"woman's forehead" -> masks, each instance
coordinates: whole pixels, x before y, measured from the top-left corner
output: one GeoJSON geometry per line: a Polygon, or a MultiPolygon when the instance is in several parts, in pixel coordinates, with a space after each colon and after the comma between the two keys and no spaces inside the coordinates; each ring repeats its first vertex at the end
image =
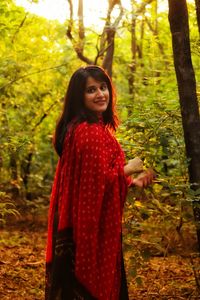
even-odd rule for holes
{"type": "Polygon", "coordinates": [[[103,83],[107,83],[104,81],[106,80],[96,79],[91,76],[90,75],[87,79],[86,86],[94,85],[98,85],[103,83]]]}

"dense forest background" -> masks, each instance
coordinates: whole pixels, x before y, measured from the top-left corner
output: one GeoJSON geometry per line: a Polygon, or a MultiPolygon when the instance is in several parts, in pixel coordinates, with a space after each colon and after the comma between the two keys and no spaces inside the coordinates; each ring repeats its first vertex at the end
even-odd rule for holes
{"type": "MultiPolygon", "coordinates": [[[[189,159],[186,155],[181,113],[173,55],[172,39],[168,17],[168,9],[162,10],[162,0],[130,1],[130,10],[124,9],[121,1],[108,1],[108,6],[102,21],[102,28],[98,25],[84,26],[84,1],[79,1],[78,13],[73,5],[73,1],[66,1],[66,21],[62,23],[35,15],[18,6],[11,0],[0,0],[0,103],[1,107],[0,180],[1,191],[0,220],[3,230],[7,230],[12,222],[11,214],[21,220],[31,214],[33,223],[43,216],[46,223],[47,210],[53,177],[58,159],[52,145],[52,138],[56,122],[62,108],[64,95],[71,75],[79,67],[88,64],[97,64],[105,67],[112,77],[117,92],[117,107],[120,123],[116,135],[122,146],[128,159],[138,156],[143,159],[146,168],[151,167],[157,172],[157,178],[153,185],[144,191],[135,188],[130,191],[125,208],[124,221],[124,243],[131,294],[135,289],[135,279],[138,285],[144,286],[145,276],[140,269],[145,269],[148,261],[153,257],[165,258],[169,255],[178,254],[185,270],[191,266],[189,283],[187,287],[180,282],[171,289],[177,293],[165,298],[158,287],[156,299],[197,299],[200,288],[200,277],[197,259],[197,250],[196,225],[193,219],[193,200],[198,198],[199,190],[190,189],[188,170],[189,159]],[[189,259],[185,268],[183,256],[189,259]]],[[[198,1],[188,1],[189,25],[191,55],[197,85],[196,95],[199,100],[200,56],[198,17],[200,3],[198,1]]],[[[3,244],[8,247],[12,243],[7,234],[3,239],[3,244]]],[[[154,299],[149,290],[148,297],[140,296],[131,299],[154,299]]],[[[38,291],[31,297],[18,299],[41,299],[38,291]]],[[[159,276],[159,266],[154,274],[159,276]]]]}

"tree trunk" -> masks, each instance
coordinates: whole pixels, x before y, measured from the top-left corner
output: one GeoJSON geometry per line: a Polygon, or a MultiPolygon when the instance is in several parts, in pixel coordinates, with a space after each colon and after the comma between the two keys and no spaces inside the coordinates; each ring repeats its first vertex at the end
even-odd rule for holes
{"type": "Polygon", "coordinates": [[[112,65],[113,63],[114,47],[115,29],[109,28],[107,31],[107,40],[108,46],[105,57],[104,58],[103,62],[102,67],[106,70],[110,77],[112,77],[112,65]]]}
{"type": "MultiPolygon", "coordinates": [[[[138,57],[141,61],[143,58],[143,47],[144,37],[145,27],[145,23],[144,18],[142,18],[140,30],[140,41],[138,45],[137,46],[138,57]]],[[[143,63],[139,64],[143,67],[144,64],[143,63]]]]}
{"type": "Polygon", "coordinates": [[[21,175],[25,189],[26,197],[29,201],[29,195],[30,195],[28,191],[28,184],[31,168],[31,164],[33,156],[33,152],[29,152],[24,160],[22,161],[21,166],[21,175]]]}
{"type": "MultiPolygon", "coordinates": [[[[189,32],[188,15],[186,0],[168,0],[169,6],[169,19],[172,36],[172,40],[174,59],[174,63],[178,86],[179,96],[184,134],[188,164],[189,178],[191,185],[191,189],[197,191],[200,187],[200,120],[196,89],[196,84],[194,71],[191,59],[189,32]]],[[[196,225],[199,248],[200,250],[200,218],[199,195],[196,196],[193,202],[193,208],[196,225]]]]}
{"type": "Polygon", "coordinates": [[[70,12],[70,20],[68,21],[68,25],[66,33],[67,36],[71,42],[74,49],[79,59],[88,64],[92,64],[94,63],[92,59],[89,58],[84,55],[85,33],[85,31],[83,19],[83,1],[81,0],[79,0],[78,5],[78,38],[74,38],[75,34],[73,14],[73,2],[72,0],[68,0],[70,12]]]}
{"type": "Polygon", "coordinates": [[[10,156],[10,164],[11,178],[11,182],[12,186],[11,191],[13,195],[13,196],[17,198],[19,195],[18,177],[18,176],[17,159],[15,153],[11,153],[10,156]]]}
{"type": "MultiPolygon", "coordinates": [[[[146,15],[145,20],[149,28],[153,34],[155,38],[156,43],[158,46],[158,48],[163,58],[163,61],[165,65],[165,69],[168,70],[169,63],[165,54],[164,46],[160,40],[159,38],[158,19],[158,4],[156,0],[154,4],[155,5],[154,9],[155,17],[155,24],[153,25],[150,20],[146,15]]],[[[156,77],[160,78],[160,71],[155,73],[156,77]]],[[[160,79],[157,83],[158,84],[160,83],[160,79]]]]}
{"type": "Polygon", "coordinates": [[[132,3],[132,12],[131,29],[131,58],[130,71],[130,75],[128,80],[129,82],[129,94],[133,97],[133,101],[134,99],[135,90],[134,87],[135,80],[136,64],[136,53],[137,49],[136,42],[136,18],[135,16],[133,2],[132,3]]]}
{"type": "Polygon", "coordinates": [[[100,51],[101,53],[105,53],[105,55],[103,59],[102,67],[106,70],[110,77],[112,77],[112,68],[114,52],[114,48],[115,44],[114,45],[116,31],[119,24],[121,20],[123,13],[123,9],[122,7],[121,0],[108,0],[108,8],[106,21],[104,29],[101,38],[101,44],[100,51]],[[119,14],[114,21],[115,22],[111,22],[111,14],[116,4],[117,5],[118,5],[120,10],[119,14]]]}
{"type": "Polygon", "coordinates": [[[197,21],[199,33],[200,35],[200,0],[195,0],[196,9],[197,21]]]}
{"type": "Polygon", "coordinates": [[[129,68],[130,66],[130,74],[128,79],[129,87],[129,93],[132,97],[134,101],[135,87],[134,85],[135,81],[135,77],[137,62],[136,64],[137,55],[140,60],[142,59],[143,53],[143,45],[144,31],[144,27],[145,23],[144,22],[146,6],[152,2],[154,1],[152,0],[143,1],[138,7],[138,5],[137,1],[132,0],[131,3],[131,32],[131,62],[129,68]],[[138,24],[137,20],[138,21],[137,17],[142,15],[140,39],[139,43],[137,42],[136,27],[138,24]]]}

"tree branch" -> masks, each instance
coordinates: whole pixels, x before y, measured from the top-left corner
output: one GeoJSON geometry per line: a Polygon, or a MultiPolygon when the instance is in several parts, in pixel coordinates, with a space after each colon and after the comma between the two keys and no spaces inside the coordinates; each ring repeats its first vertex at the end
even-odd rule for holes
{"type": "Polygon", "coordinates": [[[23,75],[20,77],[14,79],[0,87],[0,90],[2,90],[8,86],[11,85],[16,82],[27,77],[37,74],[45,72],[50,70],[57,69],[58,69],[64,66],[67,66],[67,63],[66,63],[64,64],[63,64],[56,66],[40,70],[30,73],[23,75]]]}
{"type": "Polygon", "coordinates": [[[73,5],[71,0],[68,0],[69,5],[70,9],[70,20],[69,20],[66,34],[68,38],[72,41],[74,40],[73,35],[72,37],[73,23],[73,5]]]}
{"type": "Polygon", "coordinates": [[[144,11],[147,5],[153,2],[154,1],[156,0],[147,0],[143,2],[142,2],[141,6],[137,9],[136,14],[137,15],[138,15],[144,11]]]}
{"type": "Polygon", "coordinates": [[[149,28],[152,32],[155,37],[156,37],[156,41],[159,49],[164,59],[165,65],[166,70],[168,70],[168,64],[164,50],[163,46],[159,40],[159,38],[157,30],[153,28],[153,27],[147,17],[145,17],[145,20],[149,28]]]}
{"type": "Polygon", "coordinates": [[[40,119],[35,125],[32,129],[33,132],[43,121],[48,115],[49,111],[57,104],[57,102],[53,102],[55,103],[52,103],[48,109],[46,111],[41,117],[40,119]]]}
{"type": "Polygon", "coordinates": [[[83,1],[81,0],[79,0],[78,11],[78,20],[79,18],[78,27],[78,40],[75,40],[75,39],[72,34],[73,29],[74,25],[73,14],[73,7],[72,0],[68,0],[70,11],[70,19],[68,23],[68,27],[66,33],[67,36],[71,42],[74,49],[79,59],[83,61],[88,64],[94,64],[94,61],[84,55],[84,47],[85,31],[83,19],[83,1]]]}
{"type": "Polygon", "coordinates": [[[17,29],[14,34],[12,38],[11,42],[14,43],[16,37],[20,30],[23,26],[27,17],[29,13],[27,12],[24,17],[17,29]]]}
{"type": "MultiPolygon", "coordinates": [[[[103,57],[103,63],[102,64],[103,68],[105,68],[110,76],[112,76],[112,64],[114,52],[114,39],[116,31],[117,28],[120,22],[123,15],[123,8],[120,0],[112,0],[114,1],[109,1],[109,6],[108,8],[106,22],[101,36],[100,43],[100,47],[99,51],[98,56],[99,57],[103,57]],[[115,22],[111,23],[111,14],[115,6],[115,5],[119,5],[120,11],[118,17],[113,21],[115,22]],[[105,54],[104,58],[103,56],[105,52],[105,54]]],[[[95,60],[96,62],[97,60],[97,56],[95,60]]]]}

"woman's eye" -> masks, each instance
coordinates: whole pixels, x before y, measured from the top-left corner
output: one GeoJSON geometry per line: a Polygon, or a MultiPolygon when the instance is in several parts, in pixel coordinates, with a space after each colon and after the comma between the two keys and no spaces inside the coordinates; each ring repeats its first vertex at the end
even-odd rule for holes
{"type": "Polygon", "coordinates": [[[102,85],[101,88],[102,91],[105,91],[107,89],[107,85],[102,85]]]}
{"type": "Polygon", "coordinates": [[[95,88],[93,87],[91,87],[86,90],[87,93],[91,93],[95,92],[95,88]]]}
{"type": "Polygon", "coordinates": [[[106,84],[102,84],[102,85],[98,87],[92,86],[87,88],[86,91],[86,92],[90,94],[93,93],[95,93],[99,88],[101,91],[105,91],[107,89],[107,85],[106,84]]]}

